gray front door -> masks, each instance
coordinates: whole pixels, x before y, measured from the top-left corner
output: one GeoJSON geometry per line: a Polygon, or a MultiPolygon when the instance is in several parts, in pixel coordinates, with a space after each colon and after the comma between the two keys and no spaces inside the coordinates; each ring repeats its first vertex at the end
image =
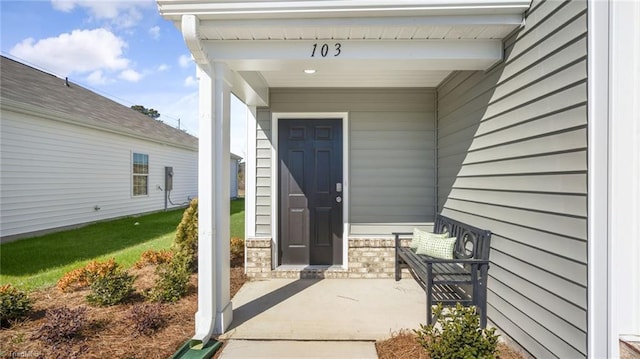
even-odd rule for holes
{"type": "Polygon", "coordinates": [[[342,215],[342,119],[311,120],[283,119],[279,121],[278,133],[280,209],[279,240],[279,264],[327,265],[342,264],[342,234],[343,230],[342,215]]]}

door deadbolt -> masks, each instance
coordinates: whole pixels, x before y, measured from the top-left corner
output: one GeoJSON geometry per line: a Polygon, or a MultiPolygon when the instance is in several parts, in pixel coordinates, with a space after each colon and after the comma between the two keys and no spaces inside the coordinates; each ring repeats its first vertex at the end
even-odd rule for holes
{"type": "Polygon", "coordinates": [[[339,196],[336,197],[336,202],[339,203],[343,202],[342,201],[342,198],[339,196]]]}

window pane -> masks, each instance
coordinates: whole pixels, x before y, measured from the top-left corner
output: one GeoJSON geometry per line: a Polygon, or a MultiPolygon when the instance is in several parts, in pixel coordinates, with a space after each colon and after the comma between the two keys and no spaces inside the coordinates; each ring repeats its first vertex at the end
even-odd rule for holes
{"type": "Polygon", "coordinates": [[[143,195],[147,195],[148,193],[148,176],[134,176],[133,179],[133,194],[134,196],[143,195]]]}
{"type": "Polygon", "coordinates": [[[133,155],[133,173],[136,174],[148,174],[148,155],[145,154],[135,153],[133,155]]]}

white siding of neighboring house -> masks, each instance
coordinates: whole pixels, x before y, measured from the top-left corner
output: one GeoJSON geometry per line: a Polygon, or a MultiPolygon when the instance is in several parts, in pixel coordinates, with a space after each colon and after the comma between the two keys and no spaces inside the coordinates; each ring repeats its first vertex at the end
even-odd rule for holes
{"type": "Polygon", "coordinates": [[[238,197],[238,160],[233,158],[233,155],[230,160],[230,196],[233,200],[234,199],[238,197]]]}
{"type": "Polygon", "coordinates": [[[165,166],[174,167],[173,190],[170,195],[171,201],[177,205],[186,203],[190,198],[197,196],[197,150],[180,148],[78,125],[16,112],[3,108],[0,136],[1,153],[0,198],[1,237],[5,237],[119,217],[164,209],[164,188],[165,166]],[[149,155],[149,196],[132,197],[132,155],[133,151],[149,155]]]}
{"type": "Polygon", "coordinates": [[[435,210],[435,89],[270,89],[270,109],[258,109],[256,204],[256,235],[271,235],[271,185],[277,183],[277,179],[271,179],[271,112],[349,112],[349,129],[350,221],[352,234],[390,234],[393,228],[405,228],[408,224],[432,222],[435,210]]]}
{"type": "Polygon", "coordinates": [[[576,358],[587,356],[587,174],[586,1],[534,1],[526,18],[526,26],[505,41],[505,61],[489,72],[457,72],[438,87],[438,205],[442,213],[493,232],[488,300],[490,320],[532,355],[539,358],[576,358]]]}

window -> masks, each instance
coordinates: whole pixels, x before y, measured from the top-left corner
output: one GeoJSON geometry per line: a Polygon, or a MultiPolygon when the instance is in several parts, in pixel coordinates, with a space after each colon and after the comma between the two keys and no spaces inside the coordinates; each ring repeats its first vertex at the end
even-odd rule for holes
{"type": "Polygon", "coordinates": [[[133,153],[133,196],[139,196],[148,195],[148,180],[149,168],[148,155],[139,153],[133,153]]]}

